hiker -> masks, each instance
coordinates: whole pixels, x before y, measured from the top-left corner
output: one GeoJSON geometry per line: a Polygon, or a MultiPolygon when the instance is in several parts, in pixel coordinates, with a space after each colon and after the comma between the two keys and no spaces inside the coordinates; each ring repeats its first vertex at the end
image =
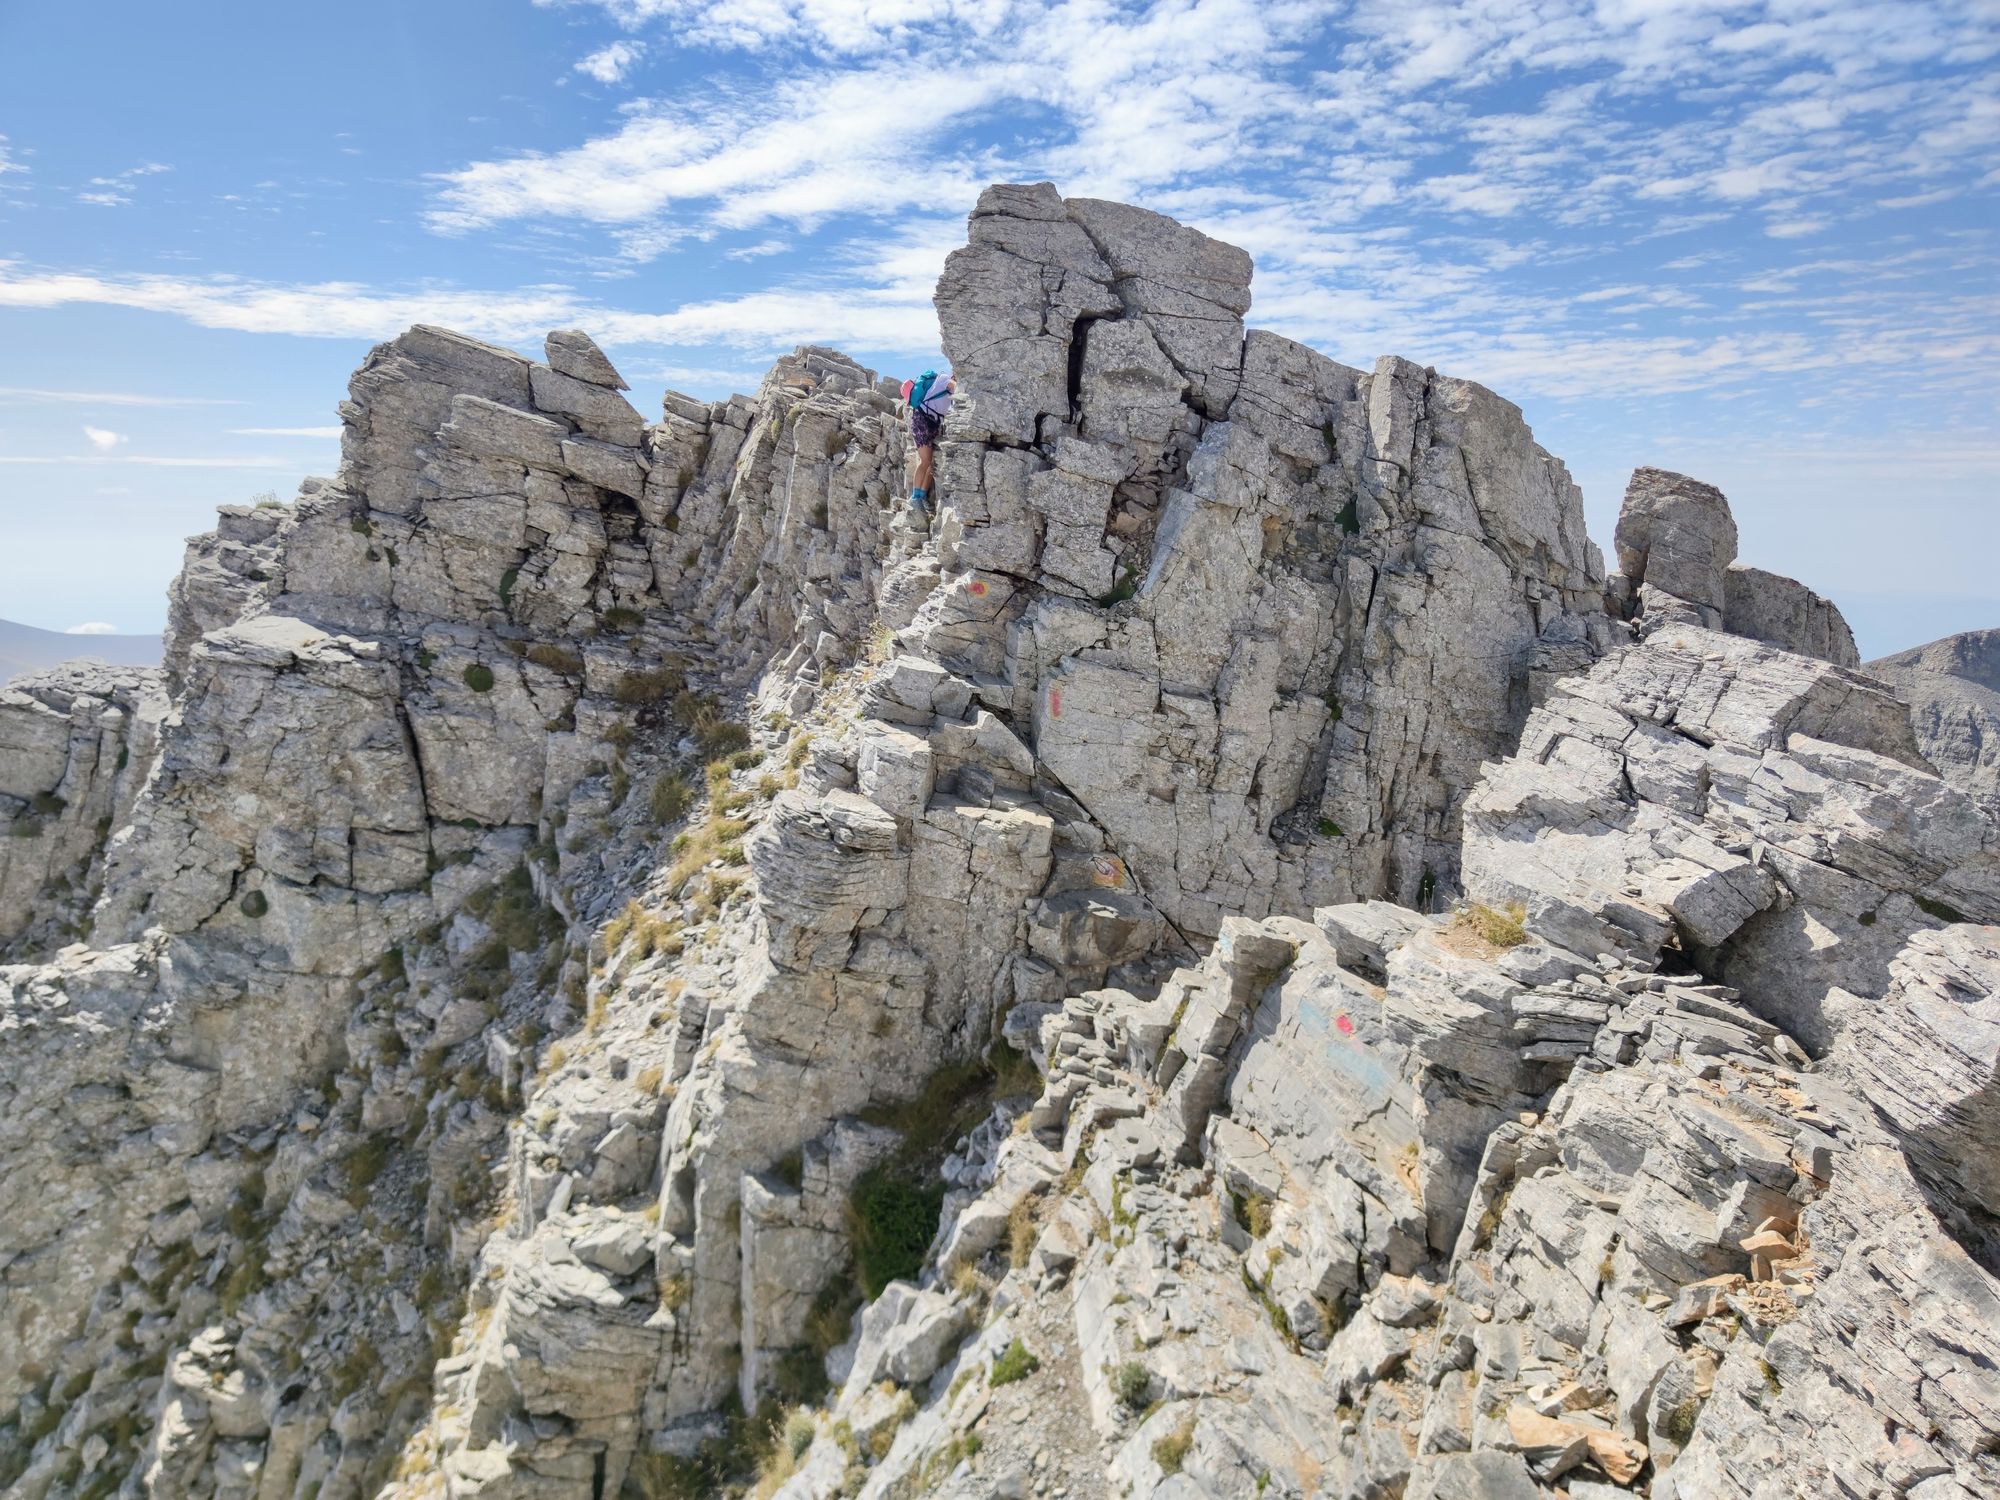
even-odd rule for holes
{"type": "Polygon", "coordinates": [[[935,462],[935,446],[945,414],[951,409],[955,377],[948,375],[941,377],[934,370],[927,370],[917,378],[904,382],[903,395],[910,408],[910,434],[917,456],[909,507],[914,511],[927,514],[931,509],[930,498],[935,462]]]}

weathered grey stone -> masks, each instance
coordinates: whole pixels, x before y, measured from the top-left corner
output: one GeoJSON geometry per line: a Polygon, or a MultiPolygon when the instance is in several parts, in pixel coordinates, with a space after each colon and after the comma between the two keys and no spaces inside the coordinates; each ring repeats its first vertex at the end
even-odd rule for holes
{"type": "Polygon", "coordinates": [[[545,340],[545,351],[548,364],[559,374],[591,384],[618,391],[629,389],[627,384],[588,333],[580,329],[549,332],[545,340]]]}
{"type": "Polygon", "coordinates": [[[1916,1173],[1953,1207],[1983,1217],[2000,1203],[2000,997],[2000,927],[1952,926],[1916,934],[1892,964],[1887,992],[1846,1039],[1839,1055],[1848,1073],[1865,1083],[1870,1101],[1901,1140],[1916,1173]]]}
{"type": "Polygon", "coordinates": [[[1742,635],[1845,667],[1858,667],[1861,661],[1850,629],[1836,605],[1795,580],[1733,562],[1726,571],[1722,628],[1733,634],[1742,635]]]}
{"type": "Polygon", "coordinates": [[[590,484],[633,499],[640,499],[645,491],[646,465],[636,453],[607,443],[576,438],[563,440],[560,451],[563,467],[570,473],[590,484]]]}
{"type": "Polygon", "coordinates": [[[531,391],[535,405],[547,413],[569,419],[589,437],[620,447],[637,448],[643,437],[644,423],[638,412],[616,390],[565,375],[544,365],[531,367],[531,391]]]}
{"type": "Polygon", "coordinates": [[[1617,527],[1616,542],[1621,571],[1633,587],[1647,586],[1692,607],[1698,614],[1692,623],[1720,627],[1726,604],[1726,572],[1736,556],[1737,530],[1726,499],[1718,489],[1680,474],[1640,467],[1629,480],[1617,527]]]}

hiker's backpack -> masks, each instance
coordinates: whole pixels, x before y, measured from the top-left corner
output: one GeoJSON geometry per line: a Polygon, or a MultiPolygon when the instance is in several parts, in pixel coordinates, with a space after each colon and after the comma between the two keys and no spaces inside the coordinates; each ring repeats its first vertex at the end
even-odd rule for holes
{"type": "Polygon", "coordinates": [[[937,378],[935,370],[926,370],[923,374],[906,385],[906,400],[913,409],[922,408],[937,378]]]}

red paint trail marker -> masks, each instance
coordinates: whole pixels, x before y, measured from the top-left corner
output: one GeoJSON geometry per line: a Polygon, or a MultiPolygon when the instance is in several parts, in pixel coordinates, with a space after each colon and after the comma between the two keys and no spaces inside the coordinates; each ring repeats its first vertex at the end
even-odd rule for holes
{"type": "Polygon", "coordinates": [[[1060,717],[1062,704],[1061,691],[1059,687],[1053,687],[1049,690],[1048,701],[1049,713],[1051,718],[1060,717]]]}
{"type": "Polygon", "coordinates": [[[1353,1035],[1355,1031],[1355,1025],[1351,1018],[1344,1013],[1337,1016],[1336,1023],[1337,1029],[1344,1035],[1353,1035]]]}

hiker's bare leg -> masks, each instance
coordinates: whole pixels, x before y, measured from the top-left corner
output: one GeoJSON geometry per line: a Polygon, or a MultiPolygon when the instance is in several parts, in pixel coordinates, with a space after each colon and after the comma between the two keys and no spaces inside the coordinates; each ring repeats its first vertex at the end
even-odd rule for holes
{"type": "Polygon", "coordinates": [[[935,458],[935,445],[926,445],[917,449],[917,455],[913,481],[914,487],[928,493],[931,488],[935,458]]]}

